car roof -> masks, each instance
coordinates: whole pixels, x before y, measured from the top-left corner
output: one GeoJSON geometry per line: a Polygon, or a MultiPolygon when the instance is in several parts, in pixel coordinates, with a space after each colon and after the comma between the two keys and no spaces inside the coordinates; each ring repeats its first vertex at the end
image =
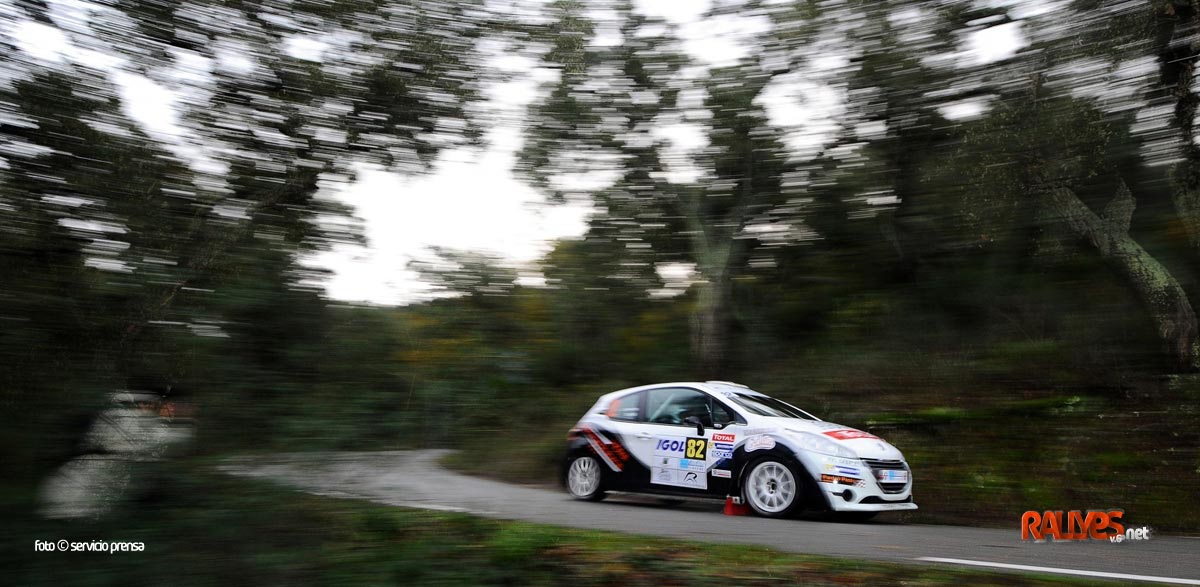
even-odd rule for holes
{"type": "Polygon", "coordinates": [[[629,394],[656,388],[687,387],[701,390],[716,395],[725,395],[729,393],[736,393],[757,396],[766,396],[744,385],[727,381],[679,381],[650,384],[628,388],[612,392],[601,397],[601,401],[606,401],[629,394]]]}

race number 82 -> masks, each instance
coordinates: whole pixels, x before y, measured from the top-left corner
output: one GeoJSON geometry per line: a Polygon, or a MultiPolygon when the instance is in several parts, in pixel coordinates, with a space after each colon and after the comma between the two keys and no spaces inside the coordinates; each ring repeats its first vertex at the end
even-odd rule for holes
{"type": "Polygon", "coordinates": [[[686,458],[693,459],[702,460],[706,459],[707,439],[703,438],[687,438],[686,442],[685,453],[686,458]]]}

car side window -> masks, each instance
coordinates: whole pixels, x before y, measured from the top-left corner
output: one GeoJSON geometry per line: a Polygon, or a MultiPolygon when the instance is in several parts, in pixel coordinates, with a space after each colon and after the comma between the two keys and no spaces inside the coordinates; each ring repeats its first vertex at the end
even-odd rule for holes
{"type": "Polygon", "coordinates": [[[697,390],[685,388],[658,388],[647,391],[646,414],[646,421],[650,423],[676,425],[683,425],[688,417],[697,417],[706,426],[713,426],[713,417],[709,396],[697,390]]]}
{"type": "Polygon", "coordinates": [[[645,392],[640,392],[621,397],[613,401],[607,409],[606,414],[610,419],[630,421],[637,421],[641,419],[641,399],[645,392]]]}
{"type": "Polygon", "coordinates": [[[712,399],[712,416],[713,424],[723,426],[736,422],[738,419],[734,412],[719,401],[712,399]]]}

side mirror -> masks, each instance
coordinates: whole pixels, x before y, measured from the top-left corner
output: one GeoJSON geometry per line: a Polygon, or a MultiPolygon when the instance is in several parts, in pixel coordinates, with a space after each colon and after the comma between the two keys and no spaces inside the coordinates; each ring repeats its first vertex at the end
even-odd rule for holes
{"type": "Polygon", "coordinates": [[[691,424],[696,426],[697,434],[699,436],[703,436],[705,432],[704,426],[699,417],[695,416],[689,416],[684,419],[684,424],[691,424]]]}

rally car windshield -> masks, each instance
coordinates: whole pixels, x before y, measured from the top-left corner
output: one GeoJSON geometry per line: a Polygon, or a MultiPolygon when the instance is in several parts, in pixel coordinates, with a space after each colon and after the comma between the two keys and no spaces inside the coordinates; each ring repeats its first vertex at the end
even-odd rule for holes
{"type": "Polygon", "coordinates": [[[816,420],[817,418],[797,408],[779,400],[767,396],[736,393],[728,397],[745,409],[756,415],[771,417],[778,417],[811,420],[816,420]]]}

